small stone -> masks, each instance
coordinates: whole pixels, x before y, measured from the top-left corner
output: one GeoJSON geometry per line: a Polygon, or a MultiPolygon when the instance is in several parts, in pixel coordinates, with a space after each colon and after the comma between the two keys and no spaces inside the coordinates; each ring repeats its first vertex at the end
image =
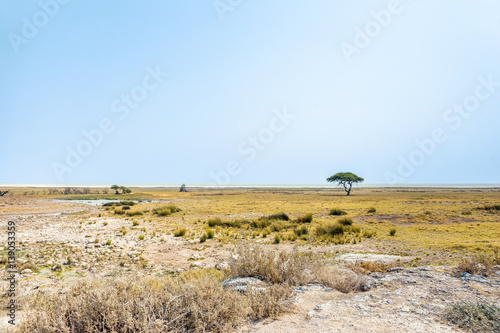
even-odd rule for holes
{"type": "Polygon", "coordinates": [[[224,271],[229,270],[230,267],[228,263],[226,262],[220,262],[215,265],[215,268],[220,271],[224,271]]]}
{"type": "Polygon", "coordinates": [[[402,267],[392,267],[394,268],[390,268],[385,271],[387,272],[398,272],[406,270],[402,267]]]}
{"type": "Polygon", "coordinates": [[[21,273],[22,274],[32,274],[33,273],[32,270],[28,269],[24,269],[21,273]]]}

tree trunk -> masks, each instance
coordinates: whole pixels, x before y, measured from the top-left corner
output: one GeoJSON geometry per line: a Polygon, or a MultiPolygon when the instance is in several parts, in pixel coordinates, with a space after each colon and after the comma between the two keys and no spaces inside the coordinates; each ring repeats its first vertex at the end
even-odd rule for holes
{"type": "Polygon", "coordinates": [[[352,188],[352,183],[353,182],[349,183],[349,189],[346,188],[347,194],[347,196],[349,196],[352,188]]]}

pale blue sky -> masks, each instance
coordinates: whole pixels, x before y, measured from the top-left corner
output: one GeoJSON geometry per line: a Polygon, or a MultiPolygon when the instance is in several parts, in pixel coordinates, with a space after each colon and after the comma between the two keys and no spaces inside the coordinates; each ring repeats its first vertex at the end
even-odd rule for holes
{"type": "Polygon", "coordinates": [[[367,183],[500,183],[500,4],[495,0],[429,1],[324,1],[277,0],[273,1],[143,1],[51,0],[31,1],[1,0],[0,5],[0,183],[61,184],[175,184],[180,183],[195,184],[318,184],[337,171],[352,171],[365,178],[367,183]],[[82,131],[96,129],[104,118],[112,122],[113,130],[71,167],[67,162],[67,148],[88,147],[82,131]],[[126,108],[121,95],[134,93],[140,100],[124,118],[113,109],[126,108]],[[415,142],[428,140],[436,129],[441,129],[441,139],[425,153],[415,142]],[[465,102],[472,111],[460,113],[446,110],[465,102]],[[284,122],[274,117],[284,110],[295,117],[284,122]],[[169,74],[156,80],[148,73],[158,70],[169,74]],[[252,146],[251,136],[257,137],[257,146],[252,146]],[[346,58],[346,50],[357,50],[346,58]],[[150,91],[142,88],[144,79],[150,91]]]}

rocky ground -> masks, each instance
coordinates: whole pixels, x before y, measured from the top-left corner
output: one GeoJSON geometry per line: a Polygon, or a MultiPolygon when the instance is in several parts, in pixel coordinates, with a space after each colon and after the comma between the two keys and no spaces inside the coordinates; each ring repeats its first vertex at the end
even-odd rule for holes
{"type": "MultiPolygon", "coordinates": [[[[7,222],[14,219],[17,223],[20,253],[17,260],[21,269],[18,279],[19,301],[23,302],[29,296],[41,290],[54,291],[64,291],[73,282],[79,279],[93,276],[104,277],[118,274],[161,275],[193,269],[219,267],[230,255],[231,245],[223,245],[217,242],[207,242],[203,244],[170,235],[154,238],[146,242],[138,240],[137,234],[131,232],[123,233],[120,229],[124,224],[124,220],[118,217],[91,217],[82,222],[80,216],[97,214],[100,208],[88,205],[71,203],[55,203],[42,199],[25,202],[19,201],[4,206],[10,208],[0,212],[0,228],[6,230],[7,222]],[[38,267],[39,273],[25,265],[31,263],[38,267]]],[[[344,253],[350,248],[344,246],[336,258],[341,265],[361,261],[378,261],[392,264],[396,266],[384,272],[369,274],[364,292],[346,294],[318,285],[298,286],[294,303],[288,313],[276,319],[270,319],[240,327],[240,332],[456,332],[461,330],[442,320],[442,313],[451,304],[458,301],[487,301],[500,304],[500,267],[496,266],[488,276],[476,276],[465,273],[460,275],[451,267],[433,266],[409,267],[396,267],[408,258],[369,252],[370,248],[355,247],[357,252],[344,253]]],[[[314,251],[337,252],[339,247],[314,247],[314,251]]],[[[9,287],[4,274],[0,287],[4,293],[9,287]]],[[[6,327],[7,317],[2,313],[1,324],[6,327]]],[[[3,295],[3,303],[8,299],[3,295]]]]}

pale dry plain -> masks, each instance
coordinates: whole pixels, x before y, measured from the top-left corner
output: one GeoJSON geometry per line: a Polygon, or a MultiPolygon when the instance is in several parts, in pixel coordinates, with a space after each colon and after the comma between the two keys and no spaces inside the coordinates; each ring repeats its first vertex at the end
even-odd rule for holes
{"type": "MultiPolygon", "coordinates": [[[[238,246],[250,248],[256,244],[266,253],[274,251],[295,251],[300,255],[311,254],[324,259],[324,264],[342,270],[341,279],[353,273],[363,286],[340,291],[332,282],[322,284],[311,277],[308,287],[294,285],[294,291],[278,314],[256,318],[249,306],[244,306],[237,322],[209,330],[264,332],[454,332],[463,330],[444,318],[445,310],[459,300],[473,303],[483,301],[498,305],[500,293],[500,210],[496,209],[500,203],[500,189],[377,189],[355,188],[349,197],[340,189],[205,189],[188,188],[188,194],[165,188],[132,188],[132,194],[115,195],[113,190],[105,194],[101,189],[90,189],[91,194],[50,194],[47,188],[9,188],[10,193],[0,198],[0,218],[2,231],[7,238],[7,221],[14,220],[17,225],[18,248],[17,259],[19,270],[16,300],[20,306],[17,312],[17,322],[28,321],[29,300],[40,294],[63,298],[78,281],[91,280],[179,277],[186,279],[210,274],[221,281],[230,276],[239,276],[229,267],[242,259],[233,253],[238,246]],[[118,206],[92,205],[67,199],[109,199],[136,202],[118,206]],[[461,276],[468,263],[473,266],[473,275],[461,276]],[[275,219],[268,216],[284,212],[289,219],[275,219]],[[335,227],[342,218],[347,218],[340,233],[335,227]],[[330,215],[331,208],[344,211],[346,215],[330,215]],[[464,258],[473,257],[474,261],[464,263],[464,258]]],[[[2,305],[6,306],[8,285],[5,272],[2,281],[2,305]]],[[[168,330],[170,323],[156,323],[158,332],[168,330]]],[[[2,327],[9,327],[5,312],[2,316],[2,327]]],[[[6,246],[1,253],[5,264],[6,246]]],[[[245,305],[245,294],[238,293],[245,305]]]]}

